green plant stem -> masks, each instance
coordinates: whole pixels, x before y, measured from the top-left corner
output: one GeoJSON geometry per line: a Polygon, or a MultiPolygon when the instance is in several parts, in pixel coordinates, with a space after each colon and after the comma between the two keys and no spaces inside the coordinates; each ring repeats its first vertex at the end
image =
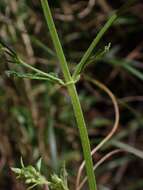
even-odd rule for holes
{"type": "Polygon", "coordinates": [[[95,177],[93,168],[93,164],[91,155],[91,151],[90,144],[87,131],[85,122],[79,99],[76,88],[74,83],[71,82],[72,80],[71,74],[70,74],[66,59],[60,42],[56,29],[52,16],[47,0],[41,0],[41,2],[44,13],[50,32],[56,51],[57,55],[59,59],[62,70],[65,80],[66,83],[69,83],[69,85],[67,85],[68,91],[71,98],[72,103],[74,111],[80,134],[81,141],[83,150],[86,168],[87,175],[88,179],[89,187],[90,190],[97,190],[95,177]]]}
{"type": "Polygon", "coordinates": [[[57,81],[59,84],[64,85],[64,82],[62,81],[63,80],[53,76],[52,75],[42,71],[26,63],[22,60],[19,58],[18,59],[19,62],[17,63],[19,63],[25,67],[30,69],[31,70],[35,71],[37,73],[42,75],[43,76],[47,77],[52,80],[57,81]]]}
{"type": "Polygon", "coordinates": [[[74,73],[73,74],[73,78],[77,78],[75,77],[78,76],[80,73],[81,69],[85,63],[86,61],[87,63],[87,61],[91,55],[94,49],[102,38],[105,33],[117,18],[117,16],[116,11],[110,18],[104,26],[97,35],[95,39],[93,41],[88,49],[82,58],[80,62],[75,69],[74,73]]]}
{"type": "Polygon", "coordinates": [[[77,65],[73,74],[73,79],[75,79],[80,73],[85,63],[87,62],[93,51],[100,41],[104,35],[112,25],[119,16],[128,10],[128,8],[134,4],[134,3],[138,1],[139,0],[131,0],[127,1],[119,10],[113,12],[111,16],[108,21],[107,21],[103,27],[99,32],[96,37],[91,44],[85,53],[78,65],[77,65]]]}

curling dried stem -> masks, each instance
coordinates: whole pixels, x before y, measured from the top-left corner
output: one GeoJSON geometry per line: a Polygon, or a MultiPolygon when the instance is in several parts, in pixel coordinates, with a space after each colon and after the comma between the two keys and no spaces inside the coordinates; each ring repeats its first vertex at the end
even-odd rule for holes
{"type": "MultiPolygon", "coordinates": [[[[92,156],[108,141],[109,141],[114,134],[117,130],[119,125],[119,117],[120,117],[118,104],[116,99],[112,92],[103,84],[100,82],[96,80],[86,76],[85,79],[90,82],[97,86],[107,93],[108,95],[111,99],[113,103],[115,112],[115,122],[113,127],[111,131],[101,142],[102,143],[100,143],[92,150],[91,155],[92,156]]],[[[83,169],[85,165],[85,161],[83,161],[79,168],[76,182],[76,190],[79,185],[80,179],[83,169]]]]}

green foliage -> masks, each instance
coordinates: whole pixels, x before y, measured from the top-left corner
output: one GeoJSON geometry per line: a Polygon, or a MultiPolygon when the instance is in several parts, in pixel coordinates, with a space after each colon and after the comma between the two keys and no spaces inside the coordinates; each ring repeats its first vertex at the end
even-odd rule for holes
{"type": "MultiPolygon", "coordinates": [[[[89,185],[90,190],[97,190],[93,167],[92,158],[90,154],[91,150],[87,131],[86,126],[84,119],[75,84],[80,78],[80,75],[83,71],[86,66],[98,60],[103,58],[110,48],[110,44],[104,48],[104,50],[92,56],[93,51],[96,47],[105,34],[112,25],[119,15],[125,11],[127,7],[135,1],[129,1],[123,8],[118,11],[113,12],[113,13],[107,22],[104,26],[100,31],[82,58],[80,62],[76,67],[73,75],[71,75],[58,35],[55,26],[47,0],[41,0],[43,10],[50,32],[57,55],[60,62],[61,68],[64,76],[64,80],[61,79],[54,74],[44,72],[26,63],[10,48],[2,42],[0,44],[0,51],[5,53],[8,63],[15,63],[20,66],[24,66],[35,73],[22,73],[15,71],[8,71],[7,73],[10,77],[11,75],[15,77],[32,79],[39,80],[45,80],[59,84],[67,87],[72,103],[75,115],[79,130],[82,145],[86,167],[86,169],[89,185]]],[[[41,160],[39,160],[37,164],[37,171],[34,167],[30,166],[25,167],[22,161],[22,168],[11,168],[17,174],[18,178],[24,179],[26,184],[28,184],[29,188],[30,189],[38,185],[42,185],[46,184],[53,190],[68,190],[67,183],[67,174],[64,168],[59,178],[56,174],[51,176],[51,180],[47,181],[40,173],[41,165],[41,160]]],[[[136,70],[132,68],[128,65],[129,66],[124,66],[128,71],[142,79],[142,73],[137,72],[136,70]]],[[[38,41],[34,39],[35,43],[46,51],[54,57],[54,53],[49,50],[38,41]]]]}
{"type": "Polygon", "coordinates": [[[1,51],[5,53],[6,55],[7,56],[8,56],[7,60],[8,62],[17,64],[21,66],[23,66],[37,73],[35,74],[25,74],[19,73],[15,71],[7,71],[8,76],[9,75],[13,75],[17,77],[24,78],[34,79],[39,80],[48,80],[52,82],[56,82],[60,84],[60,85],[64,85],[64,82],[60,79],[55,76],[55,73],[54,75],[49,73],[49,74],[42,71],[26,63],[11,49],[5,44],[1,42],[0,43],[1,51]]]}
{"type": "MultiPolygon", "coordinates": [[[[39,168],[38,167],[38,172],[33,166],[29,166],[25,167],[23,163],[22,158],[21,159],[21,167],[23,168],[11,168],[13,172],[17,175],[17,179],[21,179],[25,181],[25,185],[26,184],[30,187],[27,189],[31,189],[35,187],[36,186],[41,185],[45,185],[47,184],[48,186],[49,182],[45,179],[45,177],[40,174],[39,168]]],[[[38,160],[38,164],[39,166],[39,162],[38,160]]],[[[40,167],[41,169],[41,166],[40,167]]]]}
{"type": "Polygon", "coordinates": [[[143,72],[139,71],[135,66],[133,63],[135,62],[133,61],[122,59],[117,58],[114,56],[110,57],[106,56],[108,57],[105,57],[105,60],[102,56],[101,60],[105,61],[105,62],[110,64],[116,67],[121,67],[128,72],[137,78],[141,80],[143,80],[143,72]]]}
{"type": "Polygon", "coordinates": [[[103,58],[106,54],[107,53],[109,52],[111,45],[111,43],[110,43],[106,46],[105,46],[103,50],[101,50],[95,54],[95,55],[90,57],[89,61],[85,62],[85,64],[81,66],[79,73],[82,73],[86,66],[91,65],[93,63],[94,63],[99,60],[103,58]]]}
{"type": "Polygon", "coordinates": [[[51,178],[50,186],[51,190],[68,190],[68,189],[61,178],[60,178],[56,175],[52,175],[51,178]]]}
{"type": "Polygon", "coordinates": [[[21,179],[25,181],[25,184],[29,185],[28,190],[32,189],[37,186],[48,185],[48,187],[52,190],[68,190],[67,179],[67,173],[64,165],[62,169],[61,168],[61,173],[59,178],[58,175],[54,174],[51,176],[50,180],[48,180],[43,176],[42,176],[40,172],[41,172],[41,157],[38,161],[36,165],[37,170],[32,166],[30,165],[25,167],[23,163],[22,157],[21,159],[21,168],[11,168],[13,172],[17,175],[17,179],[21,179]]]}

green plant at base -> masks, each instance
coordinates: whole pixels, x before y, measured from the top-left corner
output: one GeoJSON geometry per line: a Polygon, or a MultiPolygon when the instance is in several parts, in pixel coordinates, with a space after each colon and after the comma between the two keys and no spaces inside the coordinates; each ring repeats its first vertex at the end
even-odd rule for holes
{"type": "Polygon", "coordinates": [[[37,186],[47,185],[51,190],[68,190],[67,179],[67,173],[65,169],[65,164],[61,170],[60,177],[58,175],[54,174],[52,175],[50,180],[48,180],[43,176],[42,176],[40,172],[41,172],[41,159],[39,159],[36,165],[36,168],[30,165],[31,166],[24,166],[22,158],[21,159],[21,168],[11,168],[13,172],[17,175],[17,179],[23,179],[28,186],[29,186],[28,190],[29,190],[37,186]]]}

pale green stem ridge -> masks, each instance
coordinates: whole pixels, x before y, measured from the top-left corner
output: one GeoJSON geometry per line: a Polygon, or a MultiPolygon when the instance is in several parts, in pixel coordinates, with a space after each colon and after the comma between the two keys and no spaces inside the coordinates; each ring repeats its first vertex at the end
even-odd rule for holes
{"type": "Polygon", "coordinates": [[[69,71],[69,70],[65,56],[59,39],[56,29],[51,13],[47,0],[41,0],[41,2],[44,13],[50,32],[56,51],[59,59],[66,83],[68,83],[71,85],[67,85],[68,91],[71,98],[72,103],[75,115],[79,130],[80,134],[81,141],[84,155],[85,162],[87,175],[88,179],[89,187],[90,190],[97,190],[95,177],[93,167],[93,163],[92,161],[90,144],[87,131],[85,122],[79,99],[75,85],[73,82],[70,82],[73,80],[69,71]]]}

